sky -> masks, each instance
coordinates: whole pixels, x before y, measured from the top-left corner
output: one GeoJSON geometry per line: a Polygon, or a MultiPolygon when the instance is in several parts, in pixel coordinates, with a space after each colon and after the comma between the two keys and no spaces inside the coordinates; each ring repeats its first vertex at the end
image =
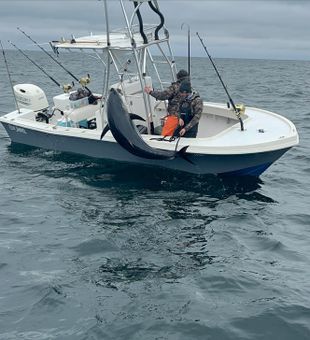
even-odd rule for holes
{"type": "MultiPolygon", "coordinates": [[[[165,17],[166,26],[170,32],[171,42],[174,54],[178,56],[185,56],[187,52],[187,24],[190,28],[192,39],[192,55],[197,57],[206,55],[196,35],[198,31],[212,56],[218,58],[243,58],[293,60],[310,60],[310,1],[293,0],[289,1],[257,0],[158,0],[160,8],[165,17]]],[[[100,34],[105,32],[105,22],[103,1],[93,0],[18,0],[0,0],[0,38],[5,48],[13,48],[6,41],[10,40],[23,49],[36,49],[16,28],[19,27],[32,36],[34,40],[40,43],[46,43],[51,40],[57,40],[63,37],[70,38],[72,33],[77,37],[91,34],[100,34]]],[[[111,28],[125,27],[118,0],[108,0],[111,28]]],[[[141,9],[145,23],[158,23],[158,18],[146,4],[142,4],[141,9]]],[[[134,5],[128,0],[124,0],[127,9],[131,9],[134,5]]]]}

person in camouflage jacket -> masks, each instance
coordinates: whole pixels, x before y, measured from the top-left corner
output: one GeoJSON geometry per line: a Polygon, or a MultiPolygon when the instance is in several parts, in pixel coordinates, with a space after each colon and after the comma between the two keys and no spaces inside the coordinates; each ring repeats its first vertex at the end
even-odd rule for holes
{"type": "Polygon", "coordinates": [[[179,95],[181,96],[181,100],[179,104],[179,123],[180,127],[178,132],[180,136],[194,138],[197,136],[198,128],[199,121],[201,117],[203,109],[203,102],[198,93],[192,90],[191,84],[188,80],[184,80],[180,85],[179,90],[179,95]]]}
{"type": "Polygon", "coordinates": [[[173,115],[178,116],[179,106],[180,102],[182,98],[179,94],[179,88],[182,81],[188,79],[188,72],[185,70],[180,70],[177,74],[177,81],[172,83],[168,88],[162,91],[154,90],[149,86],[145,86],[145,92],[152,96],[153,97],[157,100],[168,100],[168,105],[167,109],[168,115],[173,115]]]}

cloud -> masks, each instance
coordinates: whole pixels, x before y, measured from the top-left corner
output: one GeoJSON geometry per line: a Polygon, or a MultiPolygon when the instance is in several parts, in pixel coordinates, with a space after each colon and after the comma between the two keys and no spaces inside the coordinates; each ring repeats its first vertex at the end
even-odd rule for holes
{"type": "MultiPolygon", "coordinates": [[[[217,0],[211,1],[205,0],[197,1],[163,0],[158,2],[166,20],[166,24],[170,32],[174,52],[178,55],[186,55],[186,42],[187,34],[186,29],[181,30],[181,24],[186,23],[191,26],[193,55],[202,56],[204,52],[194,33],[198,31],[207,43],[212,55],[216,57],[265,58],[288,59],[310,59],[310,41],[308,37],[310,29],[310,1],[295,1],[217,0]]],[[[37,1],[11,1],[1,0],[0,5],[0,37],[5,43],[8,38],[17,43],[20,47],[30,49],[34,46],[15,29],[19,26],[29,33],[36,41],[47,42],[64,36],[69,38],[73,33],[75,36],[101,33],[105,32],[104,1],[51,1],[47,0],[37,1]]],[[[118,0],[109,0],[108,4],[110,16],[109,20],[112,28],[123,27],[124,23],[118,0]]],[[[159,19],[146,4],[142,4],[141,11],[146,22],[159,23],[159,19]]],[[[133,7],[132,1],[124,1],[125,9],[129,12],[133,7]]]]}

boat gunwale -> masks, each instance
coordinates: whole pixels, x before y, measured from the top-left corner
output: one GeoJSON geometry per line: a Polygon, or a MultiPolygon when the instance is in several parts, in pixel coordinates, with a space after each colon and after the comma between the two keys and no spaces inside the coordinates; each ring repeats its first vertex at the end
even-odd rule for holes
{"type": "MultiPolygon", "coordinates": [[[[287,137],[270,142],[232,146],[233,145],[211,146],[202,145],[201,142],[210,141],[220,137],[221,135],[226,134],[237,129],[242,133],[238,124],[237,123],[220,132],[219,134],[209,137],[187,138],[180,139],[178,146],[178,149],[189,145],[187,151],[188,154],[211,155],[226,155],[251,154],[269,151],[274,151],[292,147],[298,145],[299,141],[299,137],[296,129],[293,123],[286,118],[272,112],[268,112],[282,119],[292,127],[292,135],[287,137]],[[191,144],[188,143],[190,140],[191,144]]],[[[74,128],[72,127],[66,127],[47,124],[42,125],[42,122],[31,121],[18,116],[14,118],[7,117],[7,115],[19,114],[17,110],[1,117],[0,118],[0,122],[26,129],[43,133],[74,138],[78,138],[96,140],[100,141],[100,132],[96,130],[74,128]],[[25,124],[29,122],[31,124],[25,124]]],[[[164,150],[174,150],[177,140],[170,142],[166,142],[155,140],[150,140],[153,138],[158,138],[161,136],[155,135],[141,135],[141,138],[151,146],[164,150]]],[[[110,131],[103,137],[102,141],[116,143],[116,142],[110,131]]],[[[27,109],[23,109],[24,114],[34,111],[27,109]]],[[[262,110],[260,111],[267,112],[266,110],[262,110]]]]}

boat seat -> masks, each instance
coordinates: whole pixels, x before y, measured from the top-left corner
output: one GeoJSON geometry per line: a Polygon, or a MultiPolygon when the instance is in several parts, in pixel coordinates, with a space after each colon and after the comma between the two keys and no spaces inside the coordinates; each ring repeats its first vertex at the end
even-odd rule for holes
{"type": "Polygon", "coordinates": [[[154,134],[157,135],[161,135],[162,130],[162,126],[160,124],[158,127],[157,125],[154,129],[154,134]]]}
{"type": "MultiPolygon", "coordinates": [[[[137,128],[140,134],[147,134],[147,127],[143,125],[136,125],[137,128]]],[[[163,127],[159,125],[154,128],[154,135],[161,135],[162,128],[163,127]]]]}

